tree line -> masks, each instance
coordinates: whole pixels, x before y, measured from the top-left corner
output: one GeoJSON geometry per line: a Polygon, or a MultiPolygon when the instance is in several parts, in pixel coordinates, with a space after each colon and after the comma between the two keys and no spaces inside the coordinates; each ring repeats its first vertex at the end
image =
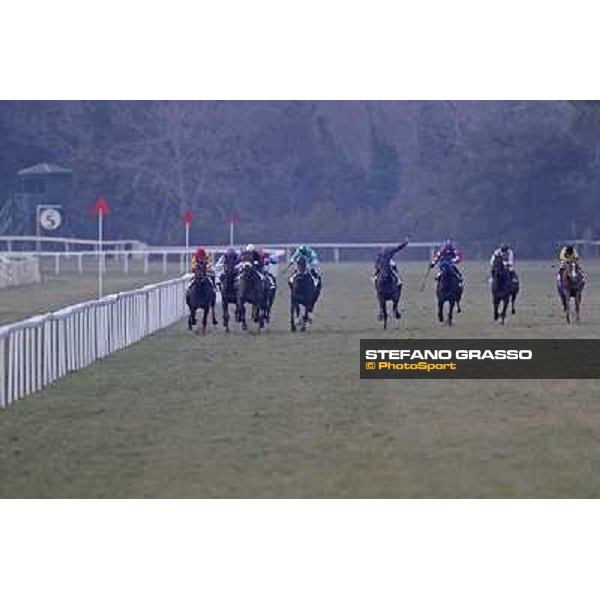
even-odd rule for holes
{"type": "Polygon", "coordinates": [[[112,237],[138,238],[151,243],[181,244],[184,235],[180,217],[187,208],[193,211],[192,237],[194,242],[221,243],[227,241],[226,213],[236,213],[240,218],[239,235],[247,241],[393,241],[406,235],[427,240],[451,235],[468,246],[507,239],[525,255],[546,254],[548,246],[562,238],[600,236],[600,217],[596,210],[600,189],[600,111],[595,102],[449,102],[434,101],[396,102],[80,101],[0,102],[0,201],[14,192],[15,171],[38,162],[52,162],[73,169],[73,196],[68,208],[67,225],[73,235],[93,234],[94,226],[88,208],[99,194],[108,198],[113,209],[106,231],[112,237]]]}

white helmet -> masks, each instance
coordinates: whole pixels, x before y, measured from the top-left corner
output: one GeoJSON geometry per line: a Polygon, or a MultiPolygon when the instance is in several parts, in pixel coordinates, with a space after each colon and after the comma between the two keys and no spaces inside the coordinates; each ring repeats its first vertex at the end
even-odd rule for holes
{"type": "Polygon", "coordinates": [[[255,251],[255,246],[252,244],[247,244],[245,248],[246,253],[247,252],[251,252],[255,251]]]}

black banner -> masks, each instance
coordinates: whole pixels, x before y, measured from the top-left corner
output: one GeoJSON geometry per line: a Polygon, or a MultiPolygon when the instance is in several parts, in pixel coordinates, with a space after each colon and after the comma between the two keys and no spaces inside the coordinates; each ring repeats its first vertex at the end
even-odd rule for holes
{"type": "Polygon", "coordinates": [[[600,339],[517,339],[513,340],[465,339],[362,339],[360,343],[360,379],[587,379],[600,379],[600,339]]]}

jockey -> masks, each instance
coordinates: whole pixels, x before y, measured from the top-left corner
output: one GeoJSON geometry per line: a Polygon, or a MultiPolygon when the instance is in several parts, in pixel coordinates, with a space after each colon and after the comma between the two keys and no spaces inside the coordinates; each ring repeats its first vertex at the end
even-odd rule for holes
{"type": "Polygon", "coordinates": [[[494,251],[490,259],[490,266],[493,266],[494,261],[497,256],[501,256],[505,267],[509,270],[510,273],[514,275],[514,253],[511,247],[508,244],[504,243],[497,247],[494,251]]]}
{"type": "Polygon", "coordinates": [[[375,268],[375,279],[385,264],[389,263],[398,280],[398,285],[400,288],[402,284],[397,266],[393,258],[394,255],[408,245],[408,239],[397,246],[381,250],[376,256],[374,268],[375,268]]]}
{"type": "Polygon", "coordinates": [[[270,265],[277,264],[277,260],[275,256],[271,255],[269,251],[265,249],[261,249],[262,258],[263,262],[264,273],[270,281],[271,287],[276,285],[275,275],[269,269],[270,265]]]}
{"type": "Polygon", "coordinates": [[[585,273],[581,268],[579,264],[579,256],[576,249],[573,245],[566,245],[561,248],[559,255],[559,259],[560,263],[557,278],[561,279],[560,278],[562,271],[571,263],[575,264],[576,268],[580,271],[585,281],[586,276],[585,273]]]}
{"type": "Polygon", "coordinates": [[[239,255],[235,248],[230,247],[221,255],[216,264],[215,267],[216,272],[220,275],[222,272],[226,261],[229,261],[236,265],[238,264],[240,260],[239,255]]]}
{"type": "Polygon", "coordinates": [[[559,255],[559,259],[561,268],[570,262],[578,263],[579,257],[577,252],[573,245],[566,245],[561,248],[559,255]]]}
{"type": "Polygon", "coordinates": [[[450,266],[457,276],[462,284],[463,280],[462,275],[456,266],[462,259],[462,254],[456,246],[451,238],[447,238],[442,245],[436,252],[433,257],[429,267],[431,269],[438,263],[440,267],[440,272],[436,275],[436,279],[438,279],[441,271],[442,265],[446,265],[450,266]]]}
{"type": "Polygon", "coordinates": [[[215,273],[212,267],[212,256],[206,251],[204,247],[199,246],[192,256],[192,271],[196,276],[201,269],[206,273],[215,288],[215,273]]]}
{"type": "Polygon", "coordinates": [[[264,261],[263,257],[262,252],[255,247],[254,244],[247,244],[244,248],[241,254],[241,261],[251,263],[262,278],[264,275],[264,261]]]}
{"type": "Polygon", "coordinates": [[[275,256],[272,256],[270,252],[266,249],[262,249],[263,264],[266,268],[270,265],[277,264],[277,260],[275,256]]]}
{"type": "Polygon", "coordinates": [[[203,265],[207,270],[211,268],[212,264],[212,258],[208,252],[207,252],[203,246],[199,246],[196,250],[192,256],[192,271],[196,273],[196,271],[202,262],[203,265]]]}
{"type": "MultiPolygon", "coordinates": [[[[293,253],[290,260],[290,267],[297,265],[298,260],[302,257],[305,259],[310,273],[317,282],[321,282],[322,277],[317,267],[319,263],[317,252],[310,246],[302,244],[293,253]]],[[[295,269],[290,278],[290,283],[297,272],[295,269]]]]}

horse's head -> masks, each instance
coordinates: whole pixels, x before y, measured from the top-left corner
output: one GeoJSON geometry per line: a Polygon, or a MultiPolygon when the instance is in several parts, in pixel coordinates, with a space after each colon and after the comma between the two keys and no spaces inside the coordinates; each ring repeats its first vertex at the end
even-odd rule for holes
{"type": "Polygon", "coordinates": [[[442,261],[439,266],[440,271],[441,275],[442,278],[446,278],[452,274],[452,271],[450,263],[446,261],[442,261]]]}
{"type": "Polygon", "coordinates": [[[577,262],[573,260],[566,262],[563,272],[563,281],[568,285],[571,290],[577,290],[582,286],[583,282],[583,275],[579,266],[577,262]]]}
{"type": "Polygon", "coordinates": [[[205,262],[200,260],[196,263],[195,272],[196,278],[201,278],[207,275],[207,266],[205,262]]]}
{"type": "Polygon", "coordinates": [[[223,264],[223,268],[224,272],[229,273],[229,274],[235,271],[236,263],[236,256],[227,254],[225,256],[224,254],[223,264]]]}
{"type": "Polygon", "coordinates": [[[506,266],[504,262],[504,258],[499,254],[495,254],[492,264],[492,274],[496,276],[501,276],[505,275],[507,271],[506,266]]]}
{"type": "Polygon", "coordinates": [[[307,271],[307,267],[308,267],[306,258],[304,256],[300,256],[297,260],[296,263],[298,272],[303,273],[307,271]]]}

